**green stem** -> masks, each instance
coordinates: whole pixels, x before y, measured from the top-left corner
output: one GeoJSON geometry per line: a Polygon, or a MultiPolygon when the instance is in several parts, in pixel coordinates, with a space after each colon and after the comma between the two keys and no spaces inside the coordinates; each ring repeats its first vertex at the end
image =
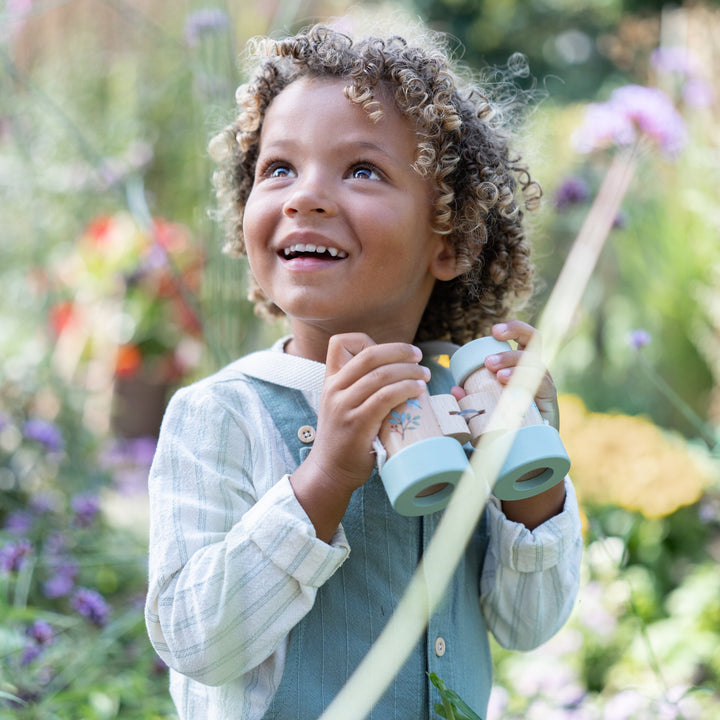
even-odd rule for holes
{"type": "Polygon", "coordinates": [[[659,374],[641,353],[638,353],[640,363],[650,379],[656,387],[679,411],[683,416],[699,433],[701,437],[713,454],[718,450],[718,441],[711,430],[707,425],[688,404],[659,374]]]}

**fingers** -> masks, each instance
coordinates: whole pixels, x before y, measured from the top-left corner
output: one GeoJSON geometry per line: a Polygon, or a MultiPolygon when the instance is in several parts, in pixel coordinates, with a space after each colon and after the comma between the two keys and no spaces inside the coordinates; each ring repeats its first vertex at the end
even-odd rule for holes
{"type": "Polygon", "coordinates": [[[393,408],[411,398],[420,396],[426,390],[431,371],[419,364],[422,354],[418,348],[405,343],[370,344],[361,336],[335,336],[333,346],[328,349],[328,364],[324,392],[330,412],[345,413],[346,420],[352,420],[361,415],[370,426],[378,426],[393,408]]]}
{"type": "Polygon", "coordinates": [[[505,341],[514,340],[517,344],[519,350],[523,350],[529,345],[532,340],[537,347],[533,348],[539,353],[539,344],[540,336],[536,329],[527,323],[516,320],[512,320],[507,322],[494,325],[492,329],[493,337],[498,340],[505,341]]]}
{"type": "Polygon", "coordinates": [[[505,385],[509,383],[522,358],[524,367],[528,375],[528,382],[537,383],[535,402],[542,416],[554,427],[558,428],[557,391],[551,376],[545,367],[540,356],[540,335],[530,324],[515,320],[493,326],[492,332],[495,339],[504,341],[513,340],[517,343],[517,349],[490,356],[484,360],[486,367],[494,373],[501,384],[505,385]],[[525,350],[532,344],[530,353],[525,350]]]}
{"type": "Polygon", "coordinates": [[[485,364],[488,369],[496,373],[498,380],[504,384],[509,381],[514,369],[519,364],[522,357],[524,364],[536,370],[545,371],[539,352],[540,337],[538,332],[529,324],[519,321],[510,321],[493,326],[492,330],[494,339],[505,341],[514,340],[517,344],[517,349],[499,353],[490,356],[485,359],[485,364]],[[526,348],[532,343],[532,353],[526,353],[526,348]]]}

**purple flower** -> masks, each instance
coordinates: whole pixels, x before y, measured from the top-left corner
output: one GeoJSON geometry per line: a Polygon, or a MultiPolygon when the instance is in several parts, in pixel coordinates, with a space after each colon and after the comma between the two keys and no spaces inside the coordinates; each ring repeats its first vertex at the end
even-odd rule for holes
{"type": "Polygon", "coordinates": [[[52,625],[43,620],[37,620],[25,631],[29,641],[24,649],[21,662],[23,666],[32,662],[43,652],[44,648],[52,643],[54,636],[52,625]]]}
{"type": "Polygon", "coordinates": [[[151,436],[140,436],[142,437],[117,440],[107,447],[101,456],[101,463],[104,468],[112,472],[116,487],[124,494],[131,495],[146,491],[148,472],[154,456],[157,445],[157,439],[151,436]]]}
{"type": "Polygon", "coordinates": [[[48,451],[57,452],[63,449],[64,445],[64,440],[60,430],[54,423],[38,418],[27,420],[23,428],[23,435],[28,439],[38,442],[45,447],[48,451]]]}
{"type": "Polygon", "coordinates": [[[71,502],[72,509],[75,515],[74,520],[77,526],[85,528],[90,527],[93,523],[100,509],[100,505],[98,497],[92,494],[81,494],[74,497],[71,502]]]}
{"type": "Polygon", "coordinates": [[[21,658],[21,665],[25,666],[29,664],[39,657],[42,653],[44,648],[40,645],[32,643],[25,646],[21,658]]]}
{"type": "Polygon", "coordinates": [[[203,8],[192,13],[187,17],[185,25],[185,36],[187,44],[192,47],[197,46],[200,40],[203,35],[216,34],[224,30],[229,27],[229,19],[226,13],[222,10],[218,8],[203,8]]]}
{"type": "Polygon", "coordinates": [[[76,592],[71,601],[72,608],[92,623],[101,627],[107,623],[111,612],[111,608],[106,602],[101,594],[95,590],[84,588],[79,588],[76,592]]]}
{"type": "Polygon", "coordinates": [[[17,542],[7,544],[0,549],[0,571],[5,573],[16,572],[23,566],[25,558],[32,552],[33,547],[29,540],[23,539],[17,542]]]}
{"type": "Polygon", "coordinates": [[[658,72],[670,74],[676,74],[688,77],[694,76],[698,70],[698,64],[697,60],[691,52],[686,47],[678,46],[656,48],[651,54],[650,61],[653,68],[658,72]]]}
{"type": "Polygon", "coordinates": [[[6,531],[14,535],[20,536],[24,536],[28,534],[32,528],[34,517],[26,511],[17,511],[8,515],[5,521],[4,527],[6,531]]]}
{"type": "Polygon", "coordinates": [[[708,82],[701,78],[691,78],[684,84],[682,92],[684,101],[689,107],[697,108],[710,107],[715,101],[715,92],[713,86],[708,82]]]}
{"type": "Polygon", "coordinates": [[[580,176],[570,176],[561,183],[556,193],[555,200],[555,205],[558,210],[563,210],[573,205],[578,204],[586,200],[589,196],[589,189],[587,184],[580,176]]]}
{"type": "Polygon", "coordinates": [[[78,572],[78,567],[73,562],[67,561],[59,564],[55,567],[53,573],[43,585],[43,593],[47,599],[54,599],[70,595],[75,586],[75,582],[78,572]]]}
{"type": "Polygon", "coordinates": [[[686,143],[687,137],[684,121],[673,105],[669,97],[661,90],[637,85],[626,85],[614,91],[608,101],[602,104],[594,103],[587,107],[584,121],[572,137],[575,147],[581,152],[589,152],[615,145],[629,145],[640,136],[650,138],[659,145],[663,152],[669,156],[676,156],[686,143]]]}
{"type": "Polygon", "coordinates": [[[628,341],[631,347],[636,350],[648,345],[651,341],[651,335],[643,329],[636,329],[630,333],[628,341]]]}
{"type": "Polygon", "coordinates": [[[28,628],[27,635],[38,644],[45,646],[51,643],[54,635],[52,626],[47,622],[43,620],[36,620],[30,628],[28,628]]]}
{"type": "Polygon", "coordinates": [[[619,211],[613,221],[612,226],[613,229],[624,229],[627,225],[627,217],[623,211],[619,211]]]}
{"type": "Polygon", "coordinates": [[[50,493],[41,491],[33,495],[30,500],[29,506],[33,513],[41,515],[47,513],[57,510],[59,505],[58,498],[50,493]]]}

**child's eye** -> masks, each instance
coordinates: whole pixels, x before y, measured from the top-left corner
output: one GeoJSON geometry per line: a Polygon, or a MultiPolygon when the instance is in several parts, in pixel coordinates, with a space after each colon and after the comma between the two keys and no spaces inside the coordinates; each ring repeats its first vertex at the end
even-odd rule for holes
{"type": "Polygon", "coordinates": [[[364,163],[354,166],[351,170],[351,175],[353,179],[360,179],[379,180],[381,177],[379,171],[374,166],[364,163]]]}
{"type": "Polygon", "coordinates": [[[269,167],[266,173],[269,177],[290,177],[293,173],[292,169],[286,164],[280,163],[275,163],[269,167]]]}
{"type": "Polygon", "coordinates": [[[272,178],[281,178],[294,176],[294,171],[290,165],[284,161],[270,161],[260,166],[261,170],[258,174],[259,177],[272,178]]]}

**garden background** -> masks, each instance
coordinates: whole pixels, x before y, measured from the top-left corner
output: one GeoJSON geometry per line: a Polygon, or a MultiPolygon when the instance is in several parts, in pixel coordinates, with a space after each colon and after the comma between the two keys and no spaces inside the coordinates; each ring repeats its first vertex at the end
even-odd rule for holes
{"type": "MultiPolygon", "coordinates": [[[[285,328],[259,325],[245,297],[244,265],[222,254],[221,228],[213,218],[207,141],[231,117],[234,88],[243,80],[237,58],[249,36],[292,29],[348,11],[343,0],[251,0],[235,3],[156,0],[4,0],[0,13],[0,719],[173,719],[166,673],[146,640],[142,615],[146,565],[147,471],[167,393],[249,350],[264,347],[285,328]]],[[[504,66],[530,104],[518,118],[519,145],[544,189],[544,207],[530,218],[541,284],[526,318],[536,322],[617,147],[641,137],[636,171],[571,327],[550,367],[561,393],[562,429],[582,507],[586,544],[581,592],[570,623],[551,641],[533,653],[509,653],[495,647],[496,681],[488,719],[627,720],[716,717],[720,708],[720,496],[718,446],[720,414],[720,3],[602,0],[417,0],[403,3],[362,3],[343,23],[413,16],[458,38],[471,67],[504,66]]]]}

